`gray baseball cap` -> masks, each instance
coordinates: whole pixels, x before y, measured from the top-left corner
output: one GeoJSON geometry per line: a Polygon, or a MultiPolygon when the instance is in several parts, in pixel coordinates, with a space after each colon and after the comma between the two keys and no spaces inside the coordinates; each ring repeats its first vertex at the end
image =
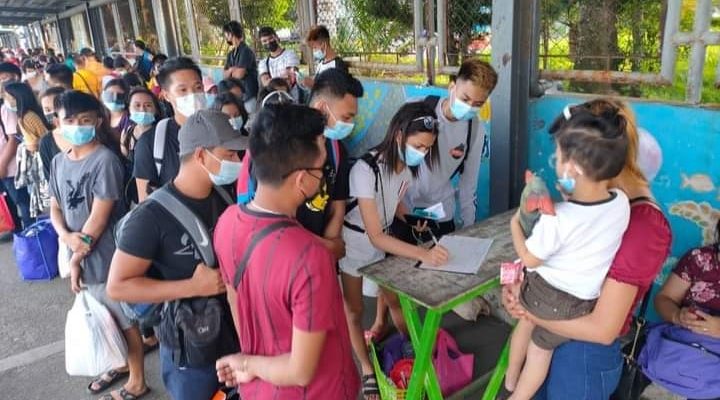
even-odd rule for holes
{"type": "Polygon", "coordinates": [[[193,152],[196,148],[206,148],[221,147],[230,150],[243,150],[248,148],[248,138],[239,134],[230,124],[229,117],[225,114],[218,110],[199,110],[189,117],[185,123],[181,128],[178,135],[179,145],[179,155],[182,157],[193,152]]]}

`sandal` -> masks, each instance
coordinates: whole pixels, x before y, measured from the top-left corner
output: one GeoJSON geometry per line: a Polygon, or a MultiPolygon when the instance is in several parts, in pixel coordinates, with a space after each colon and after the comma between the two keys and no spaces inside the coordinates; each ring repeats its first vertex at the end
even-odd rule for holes
{"type": "Polygon", "coordinates": [[[503,378],[503,380],[497,394],[496,395],[495,400],[506,400],[510,398],[512,396],[513,392],[507,389],[505,385],[505,381],[503,378]]]}
{"type": "Polygon", "coordinates": [[[95,379],[88,385],[87,390],[92,394],[96,394],[100,393],[104,391],[111,386],[118,380],[123,378],[129,375],[129,371],[110,370],[95,379]],[[96,386],[97,388],[93,390],[93,386],[96,386]],[[107,377],[109,379],[103,379],[107,377]]]}
{"type": "Polygon", "coordinates": [[[148,394],[150,392],[150,388],[146,387],[142,393],[138,394],[133,394],[128,391],[124,387],[117,390],[119,391],[114,391],[101,397],[99,400],[116,400],[116,397],[113,396],[113,393],[117,393],[121,400],[137,400],[148,394]]]}
{"type": "Polygon", "coordinates": [[[368,399],[371,395],[378,399],[380,399],[380,393],[378,383],[375,374],[368,374],[362,376],[362,394],[365,399],[368,399]]]}

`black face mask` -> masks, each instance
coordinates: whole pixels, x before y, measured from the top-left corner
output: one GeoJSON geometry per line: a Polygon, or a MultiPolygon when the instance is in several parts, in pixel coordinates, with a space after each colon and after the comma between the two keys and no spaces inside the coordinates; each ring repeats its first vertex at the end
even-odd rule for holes
{"type": "Polygon", "coordinates": [[[272,52],[274,52],[278,50],[279,46],[278,42],[275,40],[273,40],[265,45],[264,48],[269,51],[272,52]]]}
{"type": "Polygon", "coordinates": [[[233,42],[231,40],[227,40],[226,43],[231,46],[233,45],[233,42]]]}

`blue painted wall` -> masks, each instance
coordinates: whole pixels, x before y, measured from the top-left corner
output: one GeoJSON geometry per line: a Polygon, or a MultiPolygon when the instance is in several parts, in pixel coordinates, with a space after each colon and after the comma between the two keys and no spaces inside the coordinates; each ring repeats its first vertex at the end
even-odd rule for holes
{"type": "MultiPolygon", "coordinates": [[[[420,99],[428,95],[447,96],[447,90],[442,88],[400,84],[391,82],[361,79],[364,89],[364,95],[359,104],[359,114],[355,119],[356,126],[349,138],[345,140],[345,144],[352,156],[358,157],[372,147],[380,143],[386,134],[387,127],[392,117],[402,104],[413,99],[420,99]]],[[[480,171],[477,194],[478,204],[476,215],[477,219],[483,219],[489,215],[489,165],[488,160],[484,158],[480,171]]],[[[218,83],[222,78],[222,69],[217,68],[203,67],[203,73],[211,77],[218,83]]],[[[486,130],[489,135],[489,107],[480,111],[481,115],[485,117],[484,121],[486,130]]]]}
{"type": "MultiPolygon", "coordinates": [[[[655,291],[663,283],[679,258],[688,250],[713,240],[715,222],[720,216],[720,134],[720,111],[681,105],[639,101],[630,101],[630,105],[636,113],[638,125],[651,133],[659,143],[663,153],[663,162],[660,171],[651,184],[652,190],[669,219],[673,233],[672,253],[655,283],[655,291]]],[[[565,95],[549,95],[531,102],[529,124],[530,128],[529,165],[531,169],[540,173],[547,182],[555,182],[554,165],[550,165],[549,158],[554,151],[554,145],[546,129],[568,104],[575,104],[587,101],[589,97],[565,95]]],[[[658,318],[652,309],[650,318],[658,318]]]]}

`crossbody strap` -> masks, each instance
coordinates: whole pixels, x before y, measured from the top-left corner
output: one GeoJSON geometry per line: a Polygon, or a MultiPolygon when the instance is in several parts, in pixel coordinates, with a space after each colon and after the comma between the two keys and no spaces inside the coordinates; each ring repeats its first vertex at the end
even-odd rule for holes
{"type": "Polygon", "coordinates": [[[250,243],[245,249],[242,257],[236,268],[233,281],[233,287],[237,289],[240,283],[244,271],[255,248],[265,237],[278,230],[293,226],[296,226],[296,223],[290,220],[285,219],[283,220],[277,221],[270,224],[261,229],[258,233],[254,234],[250,243]]]}
{"type": "Polygon", "coordinates": [[[462,161],[456,169],[451,176],[451,180],[457,175],[463,175],[464,171],[465,164],[469,156],[470,150],[470,145],[472,130],[472,120],[469,120],[468,122],[466,138],[465,145],[465,150],[462,161]]]}
{"type": "Polygon", "coordinates": [[[153,192],[148,198],[155,201],[159,205],[169,212],[183,227],[190,236],[195,244],[199,252],[204,263],[209,267],[216,267],[216,260],[209,232],[203,221],[191,210],[176,197],[170,193],[166,186],[165,186],[153,192]]]}
{"type": "Polygon", "coordinates": [[[156,168],[158,179],[160,182],[160,175],[163,163],[165,148],[168,124],[170,119],[166,118],[160,121],[159,121],[155,129],[155,133],[153,147],[153,156],[156,168]]]}

